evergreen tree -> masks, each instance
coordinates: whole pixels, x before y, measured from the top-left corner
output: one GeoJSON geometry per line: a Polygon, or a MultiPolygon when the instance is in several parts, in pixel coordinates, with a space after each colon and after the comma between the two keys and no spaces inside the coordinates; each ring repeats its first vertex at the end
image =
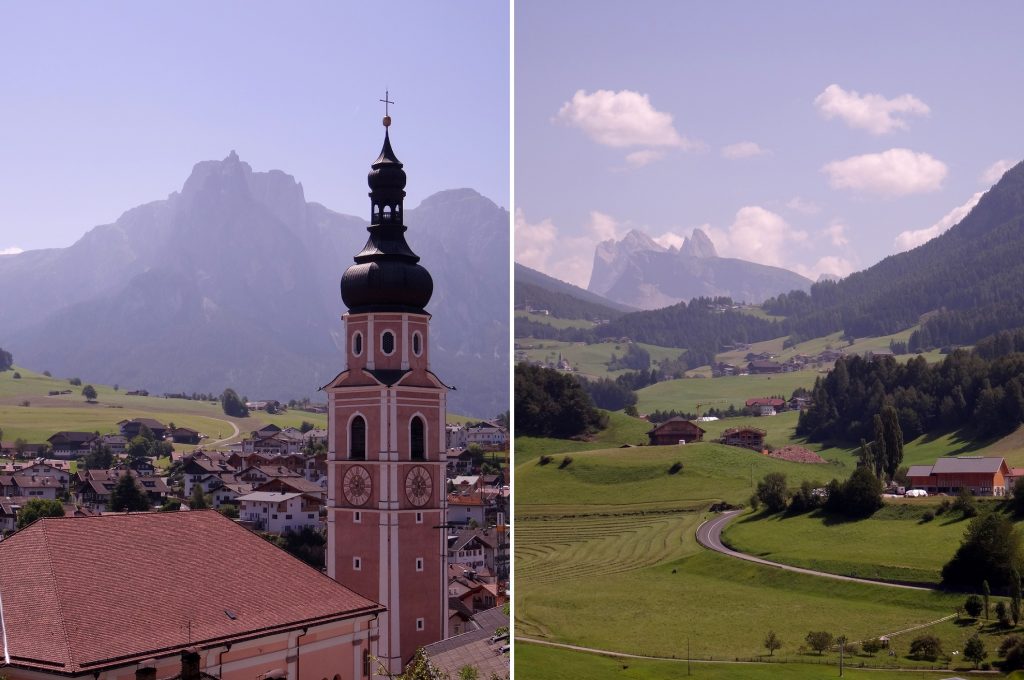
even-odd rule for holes
{"type": "Polygon", "coordinates": [[[903,459],[903,448],[904,444],[903,435],[897,414],[896,409],[891,406],[887,406],[882,409],[881,418],[884,427],[885,447],[885,471],[889,479],[893,478],[903,459]]]}
{"type": "Polygon", "coordinates": [[[133,476],[126,471],[120,478],[110,493],[109,510],[115,512],[133,512],[149,510],[150,506],[148,497],[138,484],[133,476]]]}
{"type": "Polygon", "coordinates": [[[193,510],[207,509],[209,505],[204,494],[202,485],[197,483],[193,486],[193,491],[190,498],[189,505],[190,509],[193,510]]]}
{"type": "Polygon", "coordinates": [[[229,416],[238,417],[247,417],[249,413],[246,403],[232,388],[226,388],[220,396],[221,405],[224,413],[229,416]]]}

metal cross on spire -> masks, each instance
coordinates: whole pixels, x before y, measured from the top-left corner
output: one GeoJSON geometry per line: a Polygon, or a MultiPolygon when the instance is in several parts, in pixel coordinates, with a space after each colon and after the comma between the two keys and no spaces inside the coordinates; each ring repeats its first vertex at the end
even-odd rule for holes
{"type": "Polygon", "coordinates": [[[389,105],[396,103],[389,99],[389,91],[386,89],[385,98],[378,101],[385,103],[385,109],[384,126],[389,128],[391,121],[389,114],[389,105]]]}

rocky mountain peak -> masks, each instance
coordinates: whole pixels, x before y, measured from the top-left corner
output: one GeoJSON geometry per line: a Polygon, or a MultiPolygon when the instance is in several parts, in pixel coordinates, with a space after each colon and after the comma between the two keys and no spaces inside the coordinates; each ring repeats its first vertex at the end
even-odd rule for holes
{"type": "Polygon", "coordinates": [[[717,252],[713,243],[703,230],[699,228],[694,228],[690,237],[685,239],[680,251],[684,255],[702,258],[717,257],[717,252]]]}

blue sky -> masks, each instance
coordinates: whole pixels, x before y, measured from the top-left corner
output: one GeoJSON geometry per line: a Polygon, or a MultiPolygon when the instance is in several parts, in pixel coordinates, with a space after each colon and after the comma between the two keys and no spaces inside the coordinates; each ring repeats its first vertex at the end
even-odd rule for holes
{"type": "Polygon", "coordinates": [[[307,199],[356,216],[368,212],[365,173],[381,147],[384,88],[391,91],[394,147],[409,171],[409,207],[440,189],[472,187],[504,207],[509,207],[509,14],[503,2],[245,2],[32,2],[23,0],[0,3],[0,246],[0,250],[68,246],[92,226],[114,221],[123,211],[178,190],[197,161],[224,158],[233,149],[256,170],[282,169],[303,183],[307,199]]]}
{"type": "Polygon", "coordinates": [[[666,244],[677,243],[697,226],[708,232],[720,253],[793,269],[814,278],[822,273],[845,274],[920,243],[956,222],[1008,164],[1024,159],[1022,68],[1024,4],[1009,2],[870,2],[848,3],[792,2],[518,2],[516,6],[516,242],[516,260],[586,287],[596,242],[639,228],[666,244]]]}

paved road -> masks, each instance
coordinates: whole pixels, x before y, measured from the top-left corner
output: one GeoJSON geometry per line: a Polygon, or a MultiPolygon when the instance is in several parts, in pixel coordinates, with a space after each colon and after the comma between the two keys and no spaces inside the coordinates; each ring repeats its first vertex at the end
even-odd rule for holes
{"type": "Polygon", "coordinates": [[[225,419],[215,418],[211,418],[227,424],[233,429],[233,433],[228,437],[207,442],[204,443],[205,446],[215,446],[228,441],[238,436],[240,431],[236,424],[233,422],[225,419]]]}
{"type": "Polygon", "coordinates": [[[932,588],[853,577],[818,571],[770,561],[756,556],[736,551],[725,546],[721,540],[721,533],[725,526],[742,511],[728,511],[704,522],[698,527],[696,535],[697,541],[704,547],[732,557],[793,572],[839,580],[882,586],[924,591],[930,591],[932,588]]]}

